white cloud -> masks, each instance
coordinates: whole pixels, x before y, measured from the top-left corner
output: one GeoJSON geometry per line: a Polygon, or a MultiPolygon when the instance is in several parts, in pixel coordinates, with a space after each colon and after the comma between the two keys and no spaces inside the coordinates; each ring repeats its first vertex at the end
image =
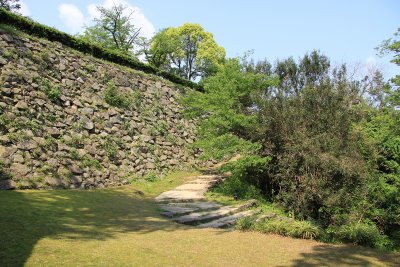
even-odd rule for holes
{"type": "MultiPolygon", "coordinates": [[[[127,7],[124,11],[123,15],[128,16],[132,13],[131,18],[131,22],[136,28],[140,28],[140,36],[148,38],[152,37],[155,33],[155,29],[153,25],[146,17],[138,7],[131,5],[128,1],[122,0],[105,0],[99,5],[107,8],[111,8],[115,5],[119,5],[120,4],[127,7]]],[[[97,9],[95,4],[90,4],[87,8],[90,19],[91,20],[100,16],[100,14],[97,9]]]]}
{"type": "Polygon", "coordinates": [[[19,1],[19,3],[21,6],[21,7],[18,12],[22,14],[20,15],[26,16],[30,16],[31,14],[30,10],[28,6],[25,2],[21,1],[19,1]]]}
{"type": "Polygon", "coordinates": [[[81,31],[82,31],[84,25],[85,19],[83,14],[79,9],[79,8],[74,5],[70,4],[67,4],[63,3],[58,6],[59,15],[61,19],[66,25],[73,34],[77,33],[81,31]]]}

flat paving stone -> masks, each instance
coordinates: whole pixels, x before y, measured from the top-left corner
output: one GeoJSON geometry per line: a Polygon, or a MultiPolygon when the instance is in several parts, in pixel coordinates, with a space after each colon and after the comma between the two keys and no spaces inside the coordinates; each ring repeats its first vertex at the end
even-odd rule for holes
{"type": "Polygon", "coordinates": [[[216,220],[210,222],[197,225],[197,227],[202,228],[221,228],[230,225],[234,224],[238,219],[251,216],[255,214],[260,212],[260,210],[249,210],[245,211],[239,212],[229,216],[220,218],[216,220]]]}
{"type": "Polygon", "coordinates": [[[209,184],[203,184],[199,183],[201,184],[184,184],[175,188],[174,190],[180,190],[197,191],[202,191],[206,192],[210,186],[209,184]]]}
{"type": "Polygon", "coordinates": [[[203,211],[220,208],[222,206],[220,205],[215,203],[203,202],[196,202],[192,203],[172,203],[161,205],[160,206],[161,209],[165,211],[160,214],[167,217],[172,217],[185,215],[189,213],[199,211],[203,211]]]}
{"type": "Polygon", "coordinates": [[[196,212],[181,216],[182,217],[173,218],[173,220],[179,223],[186,224],[188,224],[201,223],[209,220],[218,219],[224,216],[226,216],[238,211],[238,208],[233,208],[229,206],[225,206],[223,207],[222,207],[217,210],[206,212],[196,212]]]}
{"type": "Polygon", "coordinates": [[[196,212],[181,216],[182,217],[173,218],[173,220],[180,223],[187,224],[201,223],[206,221],[213,220],[236,213],[255,205],[257,203],[254,201],[250,201],[243,204],[236,206],[223,206],[216,210],[210,211],[196,212]]]}

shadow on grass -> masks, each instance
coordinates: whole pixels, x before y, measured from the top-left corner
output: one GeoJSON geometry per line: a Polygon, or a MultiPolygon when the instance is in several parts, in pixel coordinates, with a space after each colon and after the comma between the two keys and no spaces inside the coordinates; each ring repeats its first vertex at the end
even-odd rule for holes
{"type": "Polygon", "coordinates": [[[141,198],[135,195],[129,187],[115,189],[86,191],[68,190],[40,191],[36,190],[28,191],[0,191],[0,266],[23,266],[30,256],[35,245],[40,239],[45,238],[83,240],[104,240],[113,238],[116,233],[133,232],[146,233],[160,230],[169,231],[186,229],[159,218],[157,208],[151,199],[141,198]]]}
{"type": "Polygon", "coordinates": [[[348,245],[339,246],[327,245],[314,246],[313,252],[309,253],[303,253],[302,258],[295,261],[292,266],[298,267],[305,266],[332,266],[333,264],[336,266],[369,266],[376,265],[371,262],[381,263],[384,266],[400,266],[400,254],[392,254],[368,248],[348,245]]]}

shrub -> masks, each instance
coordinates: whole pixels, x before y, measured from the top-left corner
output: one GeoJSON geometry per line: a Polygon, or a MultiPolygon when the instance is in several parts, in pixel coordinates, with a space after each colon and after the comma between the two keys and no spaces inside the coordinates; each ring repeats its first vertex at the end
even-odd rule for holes
{"type": "Polygon", "coordinates": [[[258,231],[265,233],[270,233],[297,238],[310,239],[314,239],[319,237],[321,233],[319,228],[310,222],[308,221],[294,221],[286,219],[282,219],[280,220],[268,220],[256,223],[253,228],[258,231]]]}
{"type": "Polygon", "coordinates": [[[146,174],[143,178],[145,181],[152,182],[156,181],[158,177],[157,176],[155,172],[151,171],[150,172],[146,174]]]}
{"type": "Polygon", "coordinates": [[[109,105],[122,108],[129,108],[129,106],[130,106],[125,97],[124,94],[120,93],[117,89],[115,85],[111,80],[110,82],[108,82],[106,91],[105,92],[104,99],[109,105]]]}
{"type": "Polygon", "coordinates": [[[352,222],[353,223],[346,224],[341,226],[337,229],[336,236],[340,241],[346,242],[373,247],[379,246],[378,243],[384,241],[385,238],[381,234],[375,224],[362,223],[352,222]]]}
{"type": "Polygon", "coordinates": [[[229,163],[220,169],[223,171],[232,171],[232,176],[228,177],[224,182],[215,189],[216,191],[226,195],[236,195],[238,198],[245,199],[253,198],[260,199],[262,198],[261,190],[262,186],[259,186],[264,183],[265,175],[265,170],[270,159],[268,157],[252,156],[244,156],[244,157],[235,162],[229,163]]]}
{"type": "Polygon", "coordinates": [[[107,82],[107,88],[104,95],[104,99],[109,105],[121,108],[130,109],[134,107],[138,108],[140,105],[141,97],[140,92],[136,91],[132,92],[120,92],[112,81],[107,82]]]}
{"type": "Polygon", "coordinates": [[[236,223],[235,228],[238,230],[243,230],[241,231],[249,230],[253,227],[254,221],[251,217],[243,217],[245,218],[240,218],[236,223]]]}
{"type": "Polygon", "coordinates": [[[253,185],[251,185],[245,182],[238,177],[239,176],[234,176],[229,177],[222,183],[212,190],[218,193],[220,193],[224,195],[236,196],[240,199],[260,199],[261,197],[260,190],[259,190],[253,185]]]}
{"type": "Polygon", "coordinates": [[[298,221],[280,217],[277,219],[273,219],[265,220],[257,222],[252,217],[248,217],[239,219],[236,224],[236,229],[241,230],[252,230],[264,233],[277,234],[285,236],[289,236],[295,238],[311,239],[315,239],[320,236],[322,232],[319,227],[308,221],[298,221]]]}

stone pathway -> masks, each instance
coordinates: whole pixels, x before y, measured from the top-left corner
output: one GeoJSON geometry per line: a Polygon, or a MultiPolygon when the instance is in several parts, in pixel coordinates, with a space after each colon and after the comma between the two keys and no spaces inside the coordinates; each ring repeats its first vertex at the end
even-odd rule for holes
{"type": "Polygon", "coordinates": [[[207,201],[204,195],[209,189],[217,183],[223,180],[224,177],[220,175],[200,175],[193,180],[177,187],[173,190],[167,191],[159,195],[156,200],[163,211],[161,214],[178,223],[193,225],[202,228],[220,228],[233,225],[238,219],[256,214],[260,211],[247,209],[257,205],[256,201],[252,200],[240,205],[232,206],[223,206],[219,204],[207,201]]]}

